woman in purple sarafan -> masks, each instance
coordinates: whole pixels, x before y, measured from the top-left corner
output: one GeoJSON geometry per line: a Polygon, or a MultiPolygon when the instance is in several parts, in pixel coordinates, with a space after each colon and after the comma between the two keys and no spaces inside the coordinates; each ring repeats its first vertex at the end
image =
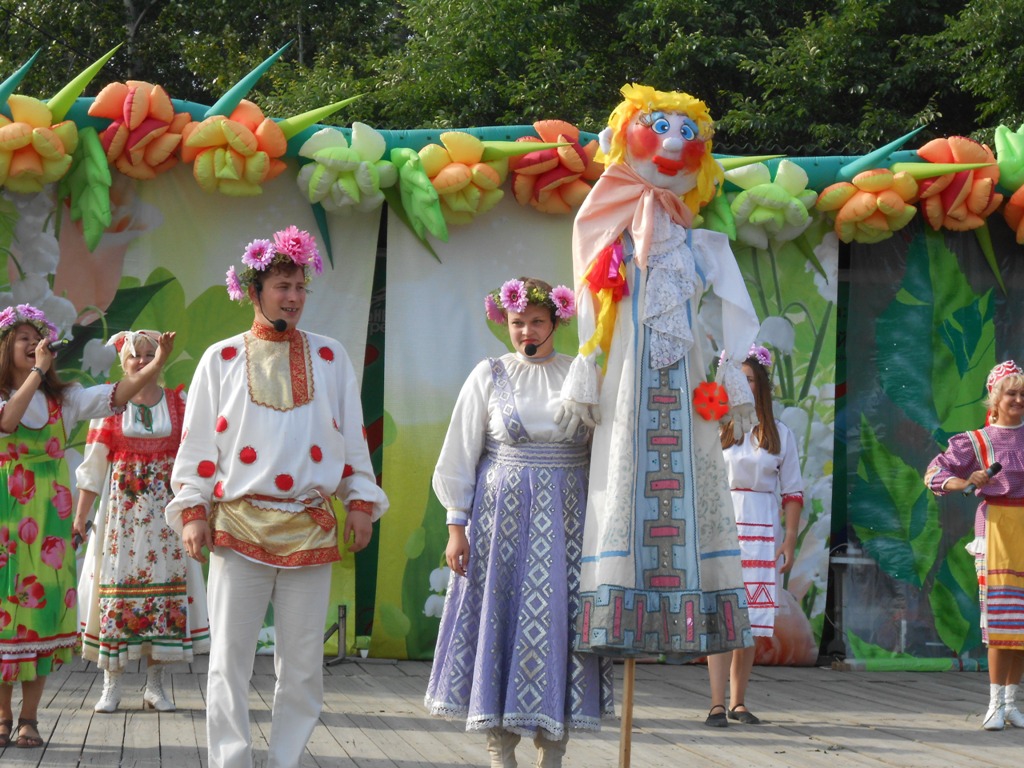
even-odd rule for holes
{"type": "Polygon", "coordinates": [[[1016,698],[1024,667],[1024,431],[1021,427],[1024,414],[1024,371],[1013,360],[998,364],[988,375],[988,411],[986,427],[952,436],[946,451],[931,461],[925,476],[926,485],[937,495],[958,491],[966,493],[973,491],[980,499],[975,521],[975,539],[966,547],[975,557],[979,583],[982,638],[987,645],[990,683],[990,702],[982,724],[985,730],[1002,730],[1007,722],[1018,728],[1024,728],[1024,716],[1017,707],[1016,698]]]}
{"type": "Polygon", "coordinates": [[[590,429],[576,421],[562,429],[555,419],[571,358],[554,352],[555,327],[571,318],[576,307],[571,289],[523,277],[507,282],[485,298],[488,319],[507,328],[515,352],[482,361],[473,370],[458,397],[433,478],[434,492],[447,510],[449,541],[444,557],[451,571],[425,703],[432,715],[465,719],[467,731],[485,731],[492,768],[515,767],[515,748],[522,736],[532,737],[538,750],[538,767],[560,767],[570,730],[598,730],[601,716],[612,712],[611,660],[572,651],[578,611],[583,527],[590,458],[590,429]]]}

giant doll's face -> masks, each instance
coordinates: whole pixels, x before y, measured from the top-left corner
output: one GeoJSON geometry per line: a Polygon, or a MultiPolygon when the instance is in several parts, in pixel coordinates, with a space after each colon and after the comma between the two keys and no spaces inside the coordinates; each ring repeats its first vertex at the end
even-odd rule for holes
{"type": "Polygon", "coordinates": [[[706,148],[706,140],[699,136],[699,129],[695,121],[683,114],[668,112],[655,111],[648,113],[638,113],[626,127],[626,161],[643,178],[656,186],[668,189],[680,196],[696,187],[696,179],[706,148]]]}

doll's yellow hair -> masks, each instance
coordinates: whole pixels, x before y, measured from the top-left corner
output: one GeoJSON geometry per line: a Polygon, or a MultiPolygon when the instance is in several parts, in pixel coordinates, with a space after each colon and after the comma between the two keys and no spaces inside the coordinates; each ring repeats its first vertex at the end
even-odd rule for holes
{"type": "Polygon", "coordinates": [[[625,162],[626,143],[625,138],[626,127],[637,114],[660,111],[684,114],[696,122],[700,137],[705,139],[705,151],[697,177],[697,185],[683,196],[683,202],[695,213],[715,196],[719,185],[724,181],[724,174],[721,167],[712,156],[710,139],[714,132],[712,120],[704,102],[684,92],[663,92],[648,86],[636,84],[627,84],[620,90],[625,99],[614,110],[608,120],[612,135],[608,154],[599,153],[597,159],[608,165],[625,162]]]}

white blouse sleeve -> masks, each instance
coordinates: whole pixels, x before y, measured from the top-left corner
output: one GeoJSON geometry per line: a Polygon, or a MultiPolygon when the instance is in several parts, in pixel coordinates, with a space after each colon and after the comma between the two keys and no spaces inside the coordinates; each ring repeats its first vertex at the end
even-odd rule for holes
{"type": "Polygon", "coordinates": [[[112,398],[115,384],[102,384],[85,388],[77,384],[65,389],[62,398],[62,412],[65,425],[69,432],[80,420],[101,418],[124,411],[112,408],[112,398]]]}
{"type": "Polygon", "coordinates": [[[454,408],[448,430],[435,469],[432,482],[433,489],[441,503],[449,513],[448,523],[465,524],[470,515],[476,488],[476,471],[480,458],[483,453],[488,425],[488,405],[492,388],[489,362],[485,360],[476,366],[462,387],[454,408]]]}
{"type": "Polygon", "coordinates": [[[693,251],[696,264],[703,273],[715,295],[721,299],[722,343],[724,350],[729,358],[741,362],[746,358],[749,349],[756,337],[760,325],[741,272],[731,249],[726,235],[708,230],[693,230],[693,251]]]}
{"type": "MultiPolygon", "coordinates": [[[[92,492],[102,496],[109,466],[109,448],[105,443],[89,441],[86,446],[83,460],[76,470],[76,482],[78,489],[92,492]]],[[[102,429],[102,420],[94,419],[90,424],[90,432],[102,429]]]]}
{"type": "Polygon", "coordinates": [[[204,460],[216,463],[219,458],[215,437],[215,429],[220,400],[219,396],[222,377],[218,370],[211,370],[220,359],[212,346],[202,356],[192,381],[182,429],[183,436],[172,470],[171,487],[174,497],[164,510],[168,525],[180,534],[182,530],[182,513],[187,509],[202,507],[209,513],[215,480],[212,472],[199,472],[199,466],[204,460]]]}
{"type": "Polygon", "coordinates": [[[787,426],[777,421],[777,425],[781,442],[779,476],[780,492],[783,497],[789,496],[802,495],[804,489],[795,437],[787,426]]]}

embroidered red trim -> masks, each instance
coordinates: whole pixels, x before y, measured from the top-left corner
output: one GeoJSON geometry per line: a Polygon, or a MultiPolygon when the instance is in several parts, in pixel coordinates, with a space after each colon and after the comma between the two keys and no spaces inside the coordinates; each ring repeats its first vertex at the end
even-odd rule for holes
{"type": "Polygon", "coordinates": [[[346,505],[349,511],[356,511],[371,515],[372,516],[374,510],[374,506],[372,502],[363,500],[353,500],[346,505]]]}
{"type": "Polygon", "coordinates": [[[796,493],[794,494],[789,494],[783,495],[782,500],[782,504],[784,505],[790,502],[797,502],[802,508],[804,504],[804,499],[802,493],[796,493]]]}
{"type": "Polygon", "coordinates": [[[337,548],[323,548],[297,552],[287,556],[273,555],[257,545],[240,540],[223,531],[214,531],[214,546],[226,546],[235,551],[259,562],[278,567],[292,567],[327,564],[339,561],[341,558],[337,548]]]}
{"type": "Polygon", "coordinates": [[[197,520],[207,520],[208,516],[206,508],[200,505],[198,505],[184,509],[182,515],[183,526],[197,520]]]}

